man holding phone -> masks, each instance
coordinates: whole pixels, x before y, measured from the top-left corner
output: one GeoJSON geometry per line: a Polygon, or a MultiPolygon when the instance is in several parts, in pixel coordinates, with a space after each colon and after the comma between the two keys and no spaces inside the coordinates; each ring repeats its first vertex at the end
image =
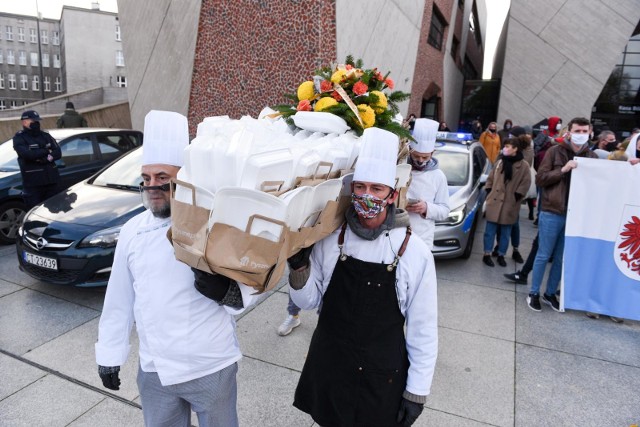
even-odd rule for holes
{"type": "Polygon", "coordinates": [[[437,159],[432,156],[435,151],[435,143],[439,125],[437,121],[422,118],[416,120],[413,135],[415,141],[410,142],[410,154],[407,161],[412,167],[412,180],[407,192],[408,204],[406,209],[409,213],[411,226],[413,230],[427,245],[432,251],[435,228],[435,222],[446,219],[450,212],[448,187],[445,175],[439,168],[437,159]]]}

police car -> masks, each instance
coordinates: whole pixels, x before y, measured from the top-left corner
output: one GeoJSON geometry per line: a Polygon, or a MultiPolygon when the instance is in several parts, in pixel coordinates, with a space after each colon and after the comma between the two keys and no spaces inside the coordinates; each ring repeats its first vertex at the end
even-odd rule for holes
{"type": "Polygon", "coordinates": [[[449,215],[445,220],[436,222],[433,252],[435,258],[453,258],[457,257],[468,258],[471,254],[477,225],[485,195],[483,188],[491,168],[491,163],[488,159],[484,149],[478,142],[474,141],[470,133],[438,132],[434,156],[439,161],[439,168],[444,172],[448,184],[451,210],[449,215]]]}

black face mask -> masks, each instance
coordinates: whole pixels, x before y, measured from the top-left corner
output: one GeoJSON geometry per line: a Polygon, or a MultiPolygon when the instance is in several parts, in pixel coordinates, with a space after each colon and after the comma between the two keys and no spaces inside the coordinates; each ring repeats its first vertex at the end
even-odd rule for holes
{"type": "Polygon", "coordinates": [[[162,185],[152,186],[144,186],[141,182],[139,186],[141,192],[144,191],[156,190],[160,190],[166,192],[170,191],[171,186],[170,188],[171,183],[167,183],[162,185]]]}
{"type": "Polygon", "coordinates": [[[496,129],[490,129],[488,130],[492,133],[495,133],[496,131],[496,129]]]}
{"type": "Polygon", "coordinates": [[[29,124],[29,129],[35,131],[39,131],[40,129],[40,122],[38,121],[34,121],[29,124]]]}

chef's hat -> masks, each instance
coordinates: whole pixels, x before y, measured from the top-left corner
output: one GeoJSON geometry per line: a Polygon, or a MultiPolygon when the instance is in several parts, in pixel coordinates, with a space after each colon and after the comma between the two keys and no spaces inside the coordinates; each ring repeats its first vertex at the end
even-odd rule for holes
{"type": "Polygon", "coordinates": [[[384,184],[395,189],[396,179],[396,165],[399,141],[397,135],[379,128],[372,127],[364,130],[362,137],[362,141],[352,181],[370,182],[384,184]]]}
{"type": "Polygon", "coordinates": [[[435,148],[436,135],[439,127],[439,122],[429,119],[421,118],[420,119],[416,119],[413,131],[413,138],[416,140],[410,142],[410,147],[414,150],[421,153],[432,153],[435,148]]]}
{"type": "Polygon", "coordinates": [[[189,144],[188,122],[186,117],[176,112],[152,110],[145,116],[142,165],[159,164],[164,164],[182,167],[184,160],[184,150],[189,144]]]}

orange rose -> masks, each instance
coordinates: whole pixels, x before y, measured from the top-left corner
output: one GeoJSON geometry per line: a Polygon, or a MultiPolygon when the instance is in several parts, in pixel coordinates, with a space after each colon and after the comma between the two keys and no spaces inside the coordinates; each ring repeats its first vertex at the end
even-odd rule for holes
{"type": "Polygon", "coordinates": [[[364,83],[361,81],[359,81],[354,84],[352,91],[357,95],[362,95],[368,91],[368,86],[364,83]]]}
{"type": "Polygon", "coordinates": [[[336,101],[341,102],[343,99],[340,94],[336,91],[333,91],[331,94],[331,95],[336,101]]]}
{"type": "Polygon", "coordinates": [[[346,70],[350,70],[354,67],[352,65],[348,64],[346,64],[346,70]]]}
{"type": "Polygon", "coordinates": [[[305,99],[300,101],[297,107],[297,111],[311,111],[312,109],[310,101],[305,99]]]}
{"type": "Polygon", "coordinates": [[[394,88],[394,82],[391,78],[387,78],[385,81],[385,83],[389,88],[389,89],[393,90],[394,88]]]}
{"type": "Polygon", "coordinates": [[[383,74],[377,71],[376,71],[374,77],[378,80],[380,81],[384,81],[384,77],[383,74]]]}
{"type": "Polygon", "coordinates": [[[327,80],[323,80],[320,85],[321,92],[327,92],[333,90],[333,83],[327,80]]]}

